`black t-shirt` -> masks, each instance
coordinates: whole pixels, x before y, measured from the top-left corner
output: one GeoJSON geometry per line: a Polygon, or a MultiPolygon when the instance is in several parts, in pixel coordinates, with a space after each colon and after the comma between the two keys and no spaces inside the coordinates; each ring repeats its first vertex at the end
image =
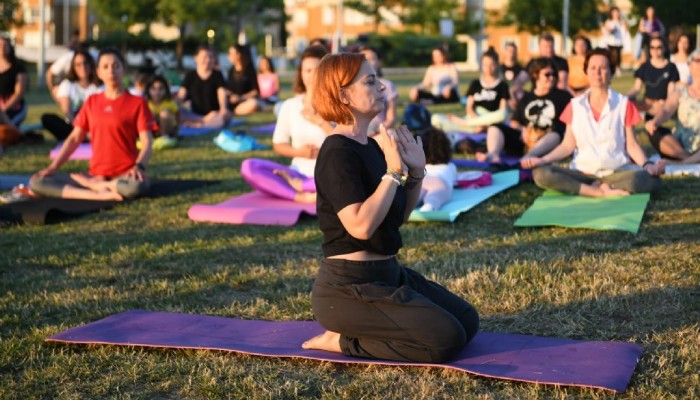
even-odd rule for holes
{"type": "Polygon", "coordinates": [[[671,82],[678,82],[680,79],[678,70],[675,64],[668,62],[664,68],[660,69],[655,68],[650,62],[644,62],[637,71],[636,69],[634,76],[640,79],[644,82],[645,92],[645,98],[657,100],[667,98],[668,84],[671,82]]]}
{"type": "Polygon", "coordinates": [[[550,58],[543,57],[533,58],[528,64],[526,68],[529,74],[529,72],[534,61],[540,59],[549,59],[553,64],[557,72],[564,71],[569,72],[568,61],[564,58],[555,55],[550,58]]]}
{"type": "Polygon", "coordinates": [[[515,65],[509,66],[504,65],[506,64],[501,64],[499,67],[501,75],[507,84],[510,85],[515,78],[519,75],[522,70],[523,72],[523,67],[518,63],[513,64],[515,65]]]}
{"type": "MultiPolygon", "coordinates": [[[[16,60],[7,71],[0,73],[0,97],[3,100],[7,100],[14,94],[18,76],[20,74],[26,74],[25,66],[20,62],[16,60]]],[[[22,99],[16,104],[15,108],[21,109],[24,104],[24,99],[22,99]]]]}
{"type": "Polygon", "coordinates": [[[354,140],[343,135],[335,134],[326,138],[319,152],[315,169],[315,179],[317,194],[317,212],[320,228],[324,235],[323,252],[326,257],[364,250],[385,255],[395,255],[402,246],[402,240],[398,229],[403,222],[407,199],[405,187],[398,187],[390,208],[385,218],[369,240],[360,240],[350,235],[344,227],[337,214],[341,210],[349,205],[363,202],[375,192],[387,170],[384,154],[374,139],[369,139],[366,145],[361,144],[354,140]]]}
{"type": "Polygon", "coordinates": [[[236,71],[234,67],[232,67],[229,72],[229,76],[225,86],[233,93],[238,95],[242,95],[253,90],[259,90],[255,71],[250,68],[246,69],[243,71],[236,71]]]}
{"type": "Polygon", "coordinates": [[[474,108],[478,107],[482,107],[490,111],[495,111],[499,109],[501,99],[508,100],[510,97],[509,88],[507,84],[499,79],[495,84],[490,87],[484,87],[480,79],[474,79],[470,84],[465,96],[474,96],[474,108]]]}
{"type": "Polygon", "coordinates": [[[220,71],[214,70],[206,80],[202,80],[196,71],[189,71],[183,80],[182,85],[187,91],[188,97],[191,102],[191,107],[192,111],[200,115],[205,115],[212,111],[219,110],[219,104],[217,94],[218,89],[225,86],[224,79],[220,71]]]}
{"type": "Polygon", "coordinates": [[[526,92],[518,103],[515,111],[511,119],[517,121],[524,126],[531,124],[538,128],[547,130],[551,128],[553,130],[563,137],[565,130],[565,124],[559,118],[572,98],[572,96],[569,92],[554,88],[546,95],[541,97],[537,96],[532,92],[526,92]]]}

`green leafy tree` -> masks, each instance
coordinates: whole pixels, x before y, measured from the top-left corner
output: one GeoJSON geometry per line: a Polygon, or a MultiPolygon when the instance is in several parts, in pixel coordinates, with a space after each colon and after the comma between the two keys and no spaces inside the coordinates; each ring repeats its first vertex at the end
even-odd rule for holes
{"type": "Polygon", "coordinates": [[[160,0],[121,0],[117,1],[109,0],[90,0],[90,7],[97,13],[101,20],[109,26],[115,27],[123,29],[135,23],[143,23],[148,26],[156,20],[158,16],[157,6],[160,0]]]}
{"type": "Polygon", "coordinates": [[[357,11],[365,15],[373,17],[374,31],[376,32],[383,20],[381,12],[382,8],[388,10],[397,5],[401,5],[405,2],[398,0],[350,0],[344,2],[344,6],[357,11]]]}
{"type": "MultiPolygon", "coordinates": [[[[513,0],[509,2],[504,24],[516,24],[519,30],[528,31],[534,33],[540,33],[546,31],[561,31],[563,16],[563,0],[539,0],[519,1],[513,0]]],[[[569,28],[571,33],[576,33],[582,30],[591,30],[599,28],[599,6],[602,0],[570,0],[569,28]]]]}
{"type": "Polygon", "coordinates": [[[647,7],[651,5],[655,7],[656,16],[660,19],[668,30],[672,27],[678,26],[690,32],[694,32],[696,26],[700,21],[700,2],[696,1],[678,0],[665,0],[661,5],[658,1],[652,0],[633,0],[633,12],[639,16],[643,16],[647,7]]]}
{"type": "Polygon", "coordinates": [[[404,13],[401,18],[404,24],[418,26],[422,34],[435,34],[439,33],[439,22],[442,17],[454,18],[455,11],[458,7],[458,0],[407,0],[403,2],[404,13]]]}
{"type": "Polygon", "coordinates": [[[8,31],[13,26],[21,25],[21,21],[16,16],[16,11],[19,5],[19,0],[0,0],[0,32],[8,31]]]}

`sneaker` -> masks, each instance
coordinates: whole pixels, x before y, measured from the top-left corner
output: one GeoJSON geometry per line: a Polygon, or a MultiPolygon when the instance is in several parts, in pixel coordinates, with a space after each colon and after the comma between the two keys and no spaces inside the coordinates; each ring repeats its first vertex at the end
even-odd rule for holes
{"type": "Polygon", "coordinates": [[[166,135],[167,136],[162,136],[155,138],[152,146],[154,150],[162,150],[176,147],[178,144],[178,140],[170,137],[166,135]]]}
{"type": "Polygon", "coordinates": [[[21,184],[14,188],[9,192],[0,195],[0,203],[5,204],[9,204],[27,200],[38,197],[28,188],[21,184]]]}

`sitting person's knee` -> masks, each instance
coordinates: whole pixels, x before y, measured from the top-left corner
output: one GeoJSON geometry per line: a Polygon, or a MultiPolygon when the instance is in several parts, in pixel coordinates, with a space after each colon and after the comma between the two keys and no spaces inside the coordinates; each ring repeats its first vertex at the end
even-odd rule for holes
{"type": "Polygon", "coordinates": [[[643,170],[635,172],[632,178],[631,187],[630,193],[652,193],[657,191],[661,189],[662,185],[662,181],[659,177],[653,176],[643,170]]]}
{"type": "Polygon", "coordinates": [[[126,199],[132,199],[147,194],[150,190],[150,182],[146,180],[147,181],[139,181],[132,179],[123,178],[119,178],[117,185],[117,191],[120,195],[126,199]]]}
{"type": "Polygon", "coordinates": [[[532,172],[533,179],[535,183],[538,187],[549,187],[553,176],[553,168],[549,165],[545,165],[533,169],[532,172]]]}

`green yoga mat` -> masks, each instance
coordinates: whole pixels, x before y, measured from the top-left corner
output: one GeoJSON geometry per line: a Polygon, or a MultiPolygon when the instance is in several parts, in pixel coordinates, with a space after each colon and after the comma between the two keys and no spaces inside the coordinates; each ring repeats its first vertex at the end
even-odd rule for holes
{"type": "Polygon", "coordinates": [[[586,228],[600,230],[620,230],[637,234],[647,204],[650,198],[650,194],[639,194],[601,198],[592,198],[579,196],[567,195],[552,191],[545,191],[519,219],[513,224],[517,227],[550,226],[558,226],[574,228],[586,228]]]}
{"type": "Polygon", "coordinates": [[[461,212],[466,212],[491,197],[519,183],[519,170],[516,169],[493,174],[493,183],[488,186],[480,188],[464,189],[454,189],[451,201],[443,205],[440,210],[423,212],[422,211],[414,210],[409,217],[409,221],[431,221],[454,222],[461,212]]]}

